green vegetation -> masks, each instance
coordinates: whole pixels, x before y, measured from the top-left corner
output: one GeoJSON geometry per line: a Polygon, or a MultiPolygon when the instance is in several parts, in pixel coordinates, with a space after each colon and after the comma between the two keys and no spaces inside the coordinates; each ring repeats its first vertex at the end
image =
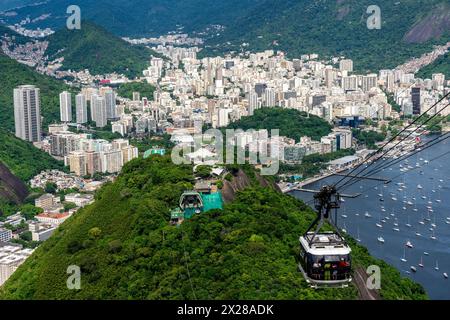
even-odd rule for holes
{"type": "Polygon", "coordinates": [[[401,106],[396,103],[394,96],[394,94],[392,93],[385,92],[385,93],[387,97],[387,101],[392,107],[392,109],[399,113],[401,112],[401,106]]]}
{"type": "Polygon", "coordinates": [[[139,92],[141,97],[147,97],[148,101],[153,99],[153,94],[155,90],[155,87],[145,82],[131,82],[129,83],[121,84],[117,91],[118,96],[125,98],[132,99],[133,97],[133,92],[139,92]]]}
{"type": "Polygon", "coordinates": [[[360,143],[366,145],[367,148],[375,150],[378,149],[376,145],[377,142],[381,142],[385,140],[386,138],[386,134],[375,131],[369,131],[358,129],[352,129],[354,138],[358,140],[360,143]]]}
{"type": "MultiPolygon", "coordinates": [[[[96,195],[96,202],[92,205],[82,209],[62,225],[49,240],[42,244],[24,264],[20,267],[0,290],[0,298],[9,299],[265,299],[357,299],[357,291],[354,286],[344,289],[315,290],[308,287],[297,269],[298,245],[298,236],[303,233],[314,217],[314,213],[302,203],[294,198],[260,186],[255,181],[255,172],[248,166],[243,169],[253,182],[249,188],[238,193],[236,199],[222,210],[215,210],[199,215],[177,227],[169,226],[170,210],[175,207],[182,192],[193,187],[192,166],[175,166],[167,156],[136,159],[128,163],[117,180],[104,186],[96,195]],[[81,290],[68,290],[66,285],[68,265],[78,265],[81,269],[81,290]]],[[[397,270],[380,261],[370,257],[366,249],[352,242],[354,262],[356,266],[380,265],[383,276],[382,297],[390,299],[425,299],[426,295],[421,287],[408,279],[402,278],[397,270]]]]}
{"type": "Polygon", "coordinates": [[[102,28],[84,20],[80,30],[69,30],[65,28],[48,37],[49,46],[46,52],[52,60],[59,57],[64,57],[63,70],[80,70],[89,69],[92,74],[104,74],[116,72],[131,77],[136,77],[141,75],[143,70],[148,66],[148,62],[151,56],[156,54],[151,50],[142,46],[135,46],[111,34],[102,28]]]}
{"type": "Polygon", "coordinates": [[[3,128],[13,131],[14,127],[13,89],[20,85],[35,85],[40,88],[41,102],[41,114],[44,118],[43,129],[47,128],[47,125],[59,120],[59,93],[65,90],[70,90],[70,88],[62,82],[47,76],[42,75],[36,72],[31,68],[19,63],[0,52],[0,122],[3,128]]]}
{"type": "Polygon", "coordinates": [[[431,116],[427,114],[424,114],[417,122],[417,124],[422,124],[426,123],[425,125],[425,129],[429,131],[430,131],[431,134],[437,133],[441,133],[443,124],[449,122],[450,117],[448,116],[441,116],[437,115],[437,116],[430,120],[429,120],[431,116]]]}
{"type": "Polygon", "coordinates": [[[292,174],[301,175],[305,179],[314,176],[318,174],[323,170],[327,168],[327,163],[333,160],[343,157],[355,154],[355,149],[347,149],[325,154],[315,154],[309,155],[304,157],[301,164],[293,165],[281,163],[279,173],[282,174],[292,174]]]}
{"type": "Polygon", "coordinates": [[[445,74],[446,78],[446,79],[450,79],[450,52],[449,52],[440,57],[433,63],[421,69],[416,75],[418,77],[425,79],[431,79],[433,73],[441,73],[445,74]]]}
{"type": "Polygon", "coordinates": [[[211,173],[212,167],[207,165],[200,165],[196,167],[195,175],[198,177],[205,179],[210,177],[211,175],[211,173]]]}
{"type": "Polygon", "coordinates": [[[56,169],[63,170],[64,166],[62,162],[56,160],[46,153],[36,148],[30,143],[17,138],[12,134],[0,128],[0,161],[4,163],[11,171],[15,175],[23,181],[26,182],[34,176],[44,170],[49,169],[56,169]]]}
{"type": "Polygon", "coordinates": [[[259,130],[260,129],[265,129],[269,130],[269,135],[271,129],[280,129],[279,136],[286,136],[299,142],[301,137],[306,136],[310,137],[314,140],[320,140],[320,138],[330,133],[332,126],[324,120],[314,115],[307,117],[307,113],[298,111],[299,110],[275,107],[271,108],[262,108],[255,111],[254,115],[241,118],[240,120],[230,124],[227,128],[230,129],[241,129],[245,131],[251,129],[259,130]]]}

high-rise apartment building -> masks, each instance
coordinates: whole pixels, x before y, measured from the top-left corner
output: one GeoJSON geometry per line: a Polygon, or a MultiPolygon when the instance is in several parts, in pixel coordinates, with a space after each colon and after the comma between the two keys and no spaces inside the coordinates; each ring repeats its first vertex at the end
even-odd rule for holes
{"type": "Polygon", "coordinates": [[[41,142],[41,125],[40,102],[40,89],[31,85],[23,85],[25,86],[20,86],[14,89],[14,106],[15,128],[15,134],[20,139],[32,142],[41,142]]]}
{"type": "Polygon", "coordinates": [[[93,95],[91,99],[91,110],[92,120],[96,123],[96,127],[103,127],[107,125],[107,114],[106,103],[105,98],[95,95],[93,95]]]}
{"type": "Polygon", "coordinates": [[[107,119],[115,119],[116,117],[116,99],[115,94],[113,90],[107,90],[104,94],[105,104],[106,102],[106,107],[107,119]]]}
{"type": "Polygon", "coordinates": [[[362,79],[362,89],[365,93],[366,92],[375,87],[377,87],[378,78],[377,74],[370,74],[366,76],[363,76],[362,79]]]}
{"type": "Polygon", "coordinates": [[[86,96],[82,94],[78,94],[77,96],[76,94],[76,123],[80,124],[84,124],[88,121],[87,104],[86,96]]]}
{"type": "Polygon", "coordinates": [[[340,71],[344,71],[351,72],[353,71],[353,61],[350,59],[343,59],[345,60],[341,60],[339,66],[340,71]]]}
{"type": "Polygon", "coordinates": [[[72,108],[71,93],[65,91],[61,93],[60,94],[59,98],[60,102],[60,118],[61,122],[71,122],[72,120],[72,108]]]}

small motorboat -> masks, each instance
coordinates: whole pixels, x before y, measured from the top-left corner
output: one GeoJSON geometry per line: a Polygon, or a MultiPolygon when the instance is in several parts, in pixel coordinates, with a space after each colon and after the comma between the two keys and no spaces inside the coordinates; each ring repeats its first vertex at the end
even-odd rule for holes
{"type": "Polygon", "coordinates": [[[380,237],[377,238],[378,242],[382,243],[383,245],[385,242],[384,238],[380,236],[380,237]]]}
{"type": "Polygon", "coordinates": [[[413,272],[417,272],[417,271],[416,267],[412,266],[410,267],[413,272]]]}
{"type": "Polygon", "coordinates": [[[407,246],[405,247],[412,248],[413,248],[413,244],[409,241],[407,241],[405,245],[407,246]]]}
{"type": "Polygon", "coordinates": [[[447,279],[448,279],[448,277],[447,273],[443,273],[444,278],[447,279]]]}

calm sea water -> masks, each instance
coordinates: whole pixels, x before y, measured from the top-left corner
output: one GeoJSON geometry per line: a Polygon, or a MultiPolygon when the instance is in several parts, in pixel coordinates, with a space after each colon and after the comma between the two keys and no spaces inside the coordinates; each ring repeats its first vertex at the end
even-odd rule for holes
{"type": "MultiPolygon", "coordinates": [[[[450,299],[450,279],[445,279],[443,273],[450,275],[450,153],[434,161],[430,161],[450,151],[450,144],[448,140],[409,158],[408,163],[402,162],[377,174],[375,176],[394,180],[386,185],[378,181],[361,180],[347,189],[342,193],[351,194],[362,192],[365,193],[356,199],[346,199],[338,213],[338,226],[344,229],[355,238],[360,238],[361,244],[367,247],[372,255],[385,261],[400,270],[403,276],[408,277],[419,283],[424,287],[431,299],[450,299]],[[405,169],[408,165],[414,168],[405,172],[401,171],[400,163],[405,169]],[[405,245],[408,240],[413,244],[414,248],[407,248],[405,245]],[[385,244],[381,243],[377,240],[380,236],[384,238],[385,244]],[[416,266],[417,272],[411,272],[411,266],[416,266]],[[380,201],[379,193],[383,195],[384,201],[380,201]],[[366,212],[370,214],[371,218],[364,217],[366,212]],[[405,188],[400,188],[399,183],[404,183],[405,188]],[[439,270],[434,270],[437,262],[439,270]],[[408,262],[400,261],[404,257],[408,262]],[[421,167],[415,167],[417,162],[421,167]],[[423,267],[418,266],[422,261],[423,267]],[[381,224],[381,228],[375,224],[381,224]],[[398,227],[399,231],[393,230],[398,227]]],[[[338,181],[342,177],[332,177],[309,185],[306,188],[318,190],[321,186],[338,181]]],[[[291,194],[300,199],[307,201],[312,200],[312,194],[296,191],[291,194]]]]}

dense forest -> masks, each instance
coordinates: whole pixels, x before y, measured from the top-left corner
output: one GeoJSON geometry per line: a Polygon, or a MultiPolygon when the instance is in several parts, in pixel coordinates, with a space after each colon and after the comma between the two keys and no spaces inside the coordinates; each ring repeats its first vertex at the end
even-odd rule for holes
{"type": "MultiPolygon", "coordinates": [[[[155,156],[147,159],[136,159],[128,163],[117,180],[104,186],[96,195],[96,203],[81,210],[61,226],[52,237],[39,247],[34,253],[14,274],[0,291],[0,298],[7,299],[356,299],[358,294],[353,285],[345,289],[315,290],[308,287],[297,269],[298,245],[298,236],[303,233],[314,217],[314,213],[300,201],[269,188],[263,188],[255,184],[239,192],[234,201],[226,205],[223,210],[215,210],[195,216],[178,227],[169,225],[170,211],[175,206],[182,192],[191,188],[194,181],[191,166],[175,166],[168,157],[155,156]],[[74,264],[81,268],[81,290],[67,290],[67,267],[74,264]]],[[[383,276],[381,296],[387,299],[425,299],[426,295],[420,285],[400,276],[398,271],[384,263],[369,256],[368,251],[351,240],[354,266],[380,265],[383,276]]]]}
{"type": "Polygon", "coordinates": [[[21,64],[0,52],[0,70],[1,74],[0,79],[0,122],[3,128],[13,131],[14,125],[13,91],[15,87],[26,84],[31,85],[35,85],[40,88],[41,108],[41,115],[44,117],[43,128],[52,123],[59,120],[59,93],[65,90],[71,89],[61,81],[56,80],[50,77],[39,74],[31,68],[21,64]]]}
{"type": "Polygon", "coordinates": [[[262,108],[255,111],[253,116],[242,117],[240,120],[232,123],[226,128],[231,129],[241,129],[245,131],[251,129],[259,130],[260,129],[268,129],[266,130],[276,129],[280,129],[280,136],[285,136],[294,139],[299,142],[301,137],[306,136],[310,137],[314,140],[320,141],[320,138],[330,133],[332,126],[324,120],[314,115],[307,116],[307,113],[298,111],[299,110],[275,107],[271,108],[262,108]]]}
{"type": "Polygon", "coordinates": [[[142,75],[142,71],[147,68],[151,55],[158,55],[153,51],[143,46],[133,45],[110,33],[104,29],[90,22],[83,21],[80,30],[69,30],[65,28],[48,37],[49,45],[46,54],[52,59],[59,57],[64,57],[63,69],[80,71],[88,68],[91,74],[96,74],[119,73],[133,78],[142,75]]]}

